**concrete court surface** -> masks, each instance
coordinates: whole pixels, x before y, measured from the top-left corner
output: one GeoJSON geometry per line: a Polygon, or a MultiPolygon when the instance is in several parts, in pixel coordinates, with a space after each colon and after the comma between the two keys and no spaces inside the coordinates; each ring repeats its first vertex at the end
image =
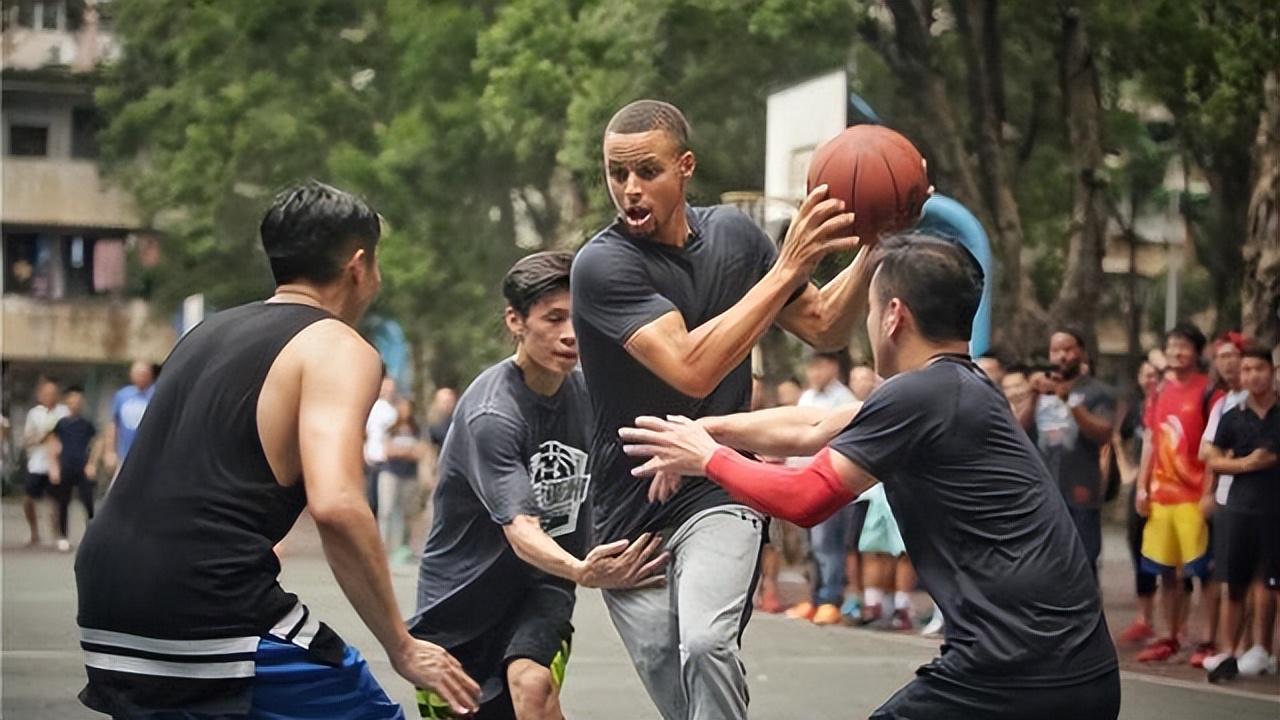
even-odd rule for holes
{"type": "MultiPolygon", "coordinates": [[[[845,628],[821,628],[776,616],[757,615],[746,632],[744,657],[750,677],[751,718],[842,720],[864,717],[897,688],[911,679],[914,668],[934,655],[938,643],[909,635],[845,628]]],[[[80,705],[75,696],[85,680],[74,621],[76,605],[71,556],[48,548],[24,549],[26,530],[18,503],[6,500],[3,507],[2,595],[2,653],[0,657],[0,717],[14,720],[100,718],[80,705]]],[[[630,666],[597,592],[582,590],[575,620],[577,632],[563,697],[567,717],[648,720],[658,717],[630,666]]],[[[1280,682],[1274,678],[1221,688],[1209,686],[1200,674],[1185,668],[1154,674],[1124,671],[1122,719],[1131,720],[1280,720],[1280,682]]],[[[304,516],[287,543],[282,584],[309,604],[311,609],[365,654],[382,683],[415,717],[412,692],[395,674],[342,595],[325,564],[311,522],[304,516]]],[[[417,568],[403,565],[393,571],[402,611],[411,613],[417,568]]],[[[78,506],[73,506],[73,539],[78,537],[83,521],[78,506]]]]}

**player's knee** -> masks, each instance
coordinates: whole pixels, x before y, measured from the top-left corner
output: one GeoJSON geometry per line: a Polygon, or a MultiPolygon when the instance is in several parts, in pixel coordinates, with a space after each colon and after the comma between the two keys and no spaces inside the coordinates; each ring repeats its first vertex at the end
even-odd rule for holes
{"type": "Polygon", "coordinates": [[[733,655],[733,641],[731,637],[727,637],[708,628],[703,628],[688,632],[682,642],[682,647],[687,663],[694,665],[715,664],[728,661],[733,655]]]}
{"type": "Polygon", "coordinates": [[[530,667],[521,667],[508,670],[508,685],[517,717],[521,720],[561,720],[556,692],[549,669],[540,666],[530,667]]]}

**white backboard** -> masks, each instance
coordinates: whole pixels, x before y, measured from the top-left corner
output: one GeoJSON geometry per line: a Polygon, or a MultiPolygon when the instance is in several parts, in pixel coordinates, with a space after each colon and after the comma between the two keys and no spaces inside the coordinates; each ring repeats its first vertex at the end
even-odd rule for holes
{"type": "Polygon", "coordinates": [[[846,72],[842,69],[776,91],[768,95],[764,192],[769,201],[765,206],[765,221],[771,230],[791,216],[786,204],[798,205],[804,196],[809,161],[817,147],[847,127],[848,83],[846,72]]]}

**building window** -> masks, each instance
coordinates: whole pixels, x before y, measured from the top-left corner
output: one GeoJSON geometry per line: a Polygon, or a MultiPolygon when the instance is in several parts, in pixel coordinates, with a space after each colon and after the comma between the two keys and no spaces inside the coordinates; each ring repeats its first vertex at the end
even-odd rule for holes
{"type": "Polygon", "coordinates": [[[63,297],[82,297],[94,294],[93,249],[94,239],[81,236],[69,236],[63,238],[63,265],[64,270],[63,297]]]}
{"type": "Polygon", "coordinates": [[[46,0],[39,3],[41,11],[41,28],[45,30],[61,30],[64,5],[60,0],[46,0]]]}
{"type": "Polygon", "coordinates": [[[35,156],[42,157],[48,155],[48,126],[18,125],[10,125],[9,148],[9,154],[15,156],[35,156]]]}
{"type": "Polygon", "coordinates": [[[38,236],[34,234],[5,234],[4,239],[4,293],[11,294],[29,295],[33,293],[37,271],[38,249],[38,236]]]}
{"type": "Polygon", "coordinates": [[[72,112],[72,157],[92,159],[98,157],[98,148],[97,135],[101,127],[101,117],[94,107],[75,107],[72,112]]]}

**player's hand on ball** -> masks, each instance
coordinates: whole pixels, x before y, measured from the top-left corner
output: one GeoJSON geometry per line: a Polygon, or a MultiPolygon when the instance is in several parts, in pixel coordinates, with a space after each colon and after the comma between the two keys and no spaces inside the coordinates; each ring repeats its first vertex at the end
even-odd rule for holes
{"type": "Polygon", "coordinates": [[[665,583],[665,576],[661,572],[669,558],[669,554],[662,551],[663,542],[660,536],[650,533],[644,533],[634,543],[625,539],[593,548],[583,561],[577,583],[586,587],[606,589],[624,589],[654,587],[665,583]]]}
{"type": "Polygon", "coordinates": [[[796,277],[807,280],[820,260],[831,253],[858,248],[859,238],[853,234],[854,214],[846,211],[845,204],[842,200],[828,197],[827,185],[819,185],[809,193],[791,224],[779,253],[778,266],[794,272],[796,277]]]}
{"type": "Polygon", "coordinates": [[[635,427],[621,429],[618,434],[627,443],[623,449],[626,454],[633,457],[648,457],[649,461],[631,471],[633,475],[639,477],[650,477],[660,472],[673,473],[683,475],[704,475],[706,465],[719,446],[703,427],[690,419],[680,416],[669,416],[666,420],[650,416],[637,417],[635,427]]]}
{"type": "Polygon", "coordinates": [[[452,710],[459,715],[467,715],[478,711],[480,687],[463,669],[459,661],[438,645],[414,638],[398,653],[391,658],[393,666],[397,673],[417,687],[432,690],[448,702],[452,710]]]}

